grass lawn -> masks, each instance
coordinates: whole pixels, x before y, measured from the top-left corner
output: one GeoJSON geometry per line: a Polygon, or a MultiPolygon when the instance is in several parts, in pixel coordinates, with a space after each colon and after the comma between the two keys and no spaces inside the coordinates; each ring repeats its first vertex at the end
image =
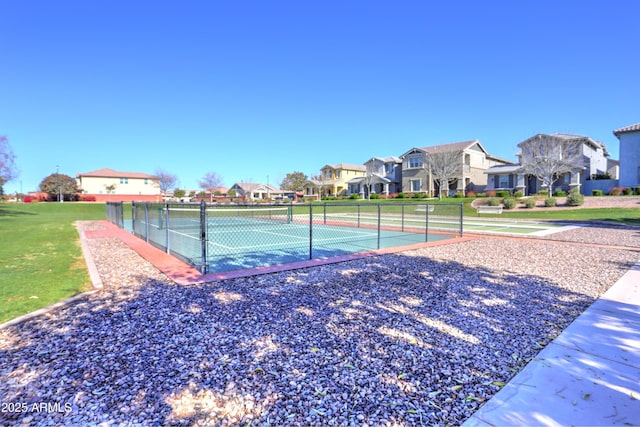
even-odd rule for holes
{"type": "Polygon", "coordinates": [[[92,288],[80,245],[78,232],[74,225],[75,220],[105,219],[105,205],[101,203],[41,203],[25,204],[1,203],[0,208],[0,295],[0,323],[50,305],[92,288]]]}

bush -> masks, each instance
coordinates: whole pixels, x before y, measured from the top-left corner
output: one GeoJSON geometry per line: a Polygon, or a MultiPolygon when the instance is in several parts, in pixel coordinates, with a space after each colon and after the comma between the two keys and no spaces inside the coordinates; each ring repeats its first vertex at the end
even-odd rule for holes
{"type": "Polygon", "coordinates": [[[557,203],[556,199],[552,197],[547,197],[549,198],[546,198],[544,203],[545,207],[554,207],[558,204],[557,203]]]}
{"type": "Polygon", "coordinates": [[[400,199],[404,199],[406,196],[404,192],[399,192],[396,197],[396,198],[400,199]]]}
{"type": "Polygon", "coordinates": [[[554,197],[565,197],[567,195],[565,191],[560,189],[558,189],[554,191],[553,194],[554,197]]]}
{"type": "Polygon", "coordinates": [[[529,198],[524,201],[524,203],[525,207],[529,209],[534,208],[536,205],[536,200],[533,198],[529,198]]]}
{"type": "Polygon", "coordinates": [[[610,189],[609,194],[609,195],[614,196],[620,196],[622,193],[624,189],[623,187],[614,187],[610,189]]]}
{"type": "Polygon", "coordinates": [[[636,195],[640,195],[640,186],[636,186],[635,189],[635,193],[636,195]]]}
{"type": "Polygon", "coordinates": [[[500,199],[499,199],[495,197],[491,197],[487,199],[487,205],[490,206],[499,206],[500,204],[500,199]]]}
{"type": "Polygon", "coordinates": [[[548,194],[548,190],[541,190],[536,194],[543,196],[547,196],[548,194]]]}
{"type": "Polygon", "coordinates": [[[463,198],[466,196],[461,192],[457,192],[454,194],[454,198],[463,198]]]}
{"type": "Polygon", "coordinates": [[[349,199],[355,200],[356,199],[360,199],[360,195],[356,193],[352,193],[349,197],[349,199]]]}
{"type": "Polygon", "coordinates": [[[578,188],[573,188],[567,197],[566,202],[567,206],[580,206],[584,204],[584,195],[581,194],[578,188]]]}
{"type": "Polygon", "coordinates": [[[421,198],[422,196],[422,194],[420,193],[413,193],[411,197],[415,199],[421,198]]]}
{"type": "Polygon", "coordinates": [[[374,199],[380,199],[380,195],[377,193],[371,193],[370,195],[370,199],[376,200],[374,199]]]}
{"type": "Polygon", "coordinates": [[[517,198],[521,198],[525,195],[524,194],[522,191],[518,191],[514,193],[514,197],[517,198]]]}
{"type": "Polygon", "coordinates": [[[502,198],[506,198],[510,196],[510,192],[506,190],[500,190],[496,192],[496,196],[502,198]]]}
{"type": "Polygon", "coordinates": [[[516,199],[512,198],[505,198],[503,201],[504,208],[507,209],[514,209],[517,205],[517,203],[516,199]]]}
{"type": "Polygon", "coordinates": [[[626,195],[633,195],[634,193],[634,192],[633,188],[629,187],[628,188],[624,188],[623,192],[625,196],[626,195]]]}
{"type": "Polygon", "coordinates": [[[496,197],[496,191],[494,190],[487,190],[486,193],[486,197],[496,197]]]}
{"type": "Polygon", "coordinates": [[[486,193],[482,192],[478,193],[477,196],[478,198],[482,198],[486,197],[486,193]]]}
{"type": "Polygon", "coordinates": [[[603,196],[603,191],[601,190],[596,189],[592,190],[592,196],[603,196]]]}
{"type": "Polygon", "coordinates": [[[23,200],[24,203],[30,203],[39,201],[36,198],[32,196],[28,195],[24,197],[23,200]]]}
{"type": "Polygon", "coordinates": [[[466,196],[470,198],[474,198],[477,197],[476,193],[473,191],[467,191],[466,194],[466,196]]]}

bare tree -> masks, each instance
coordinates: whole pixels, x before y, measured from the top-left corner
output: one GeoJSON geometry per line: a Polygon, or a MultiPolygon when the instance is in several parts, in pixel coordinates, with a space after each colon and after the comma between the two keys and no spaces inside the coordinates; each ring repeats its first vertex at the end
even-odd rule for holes
{"type": "Polygon", "coordinates": [[[569,139],[551,135],[546,135],[540,134],[517,145],[521,148],[521,156],[522,172],[529,174],[534,176],[542,182],[543,187],[547,187],[550,197],[553,193],[553,184],[563,174],[583,169],[584,165],[583,155],[581,149],[582,141],[578,138],[569,139]]]}
{"type": "Polygon", "coordinates": [[[459,150],[455,151],[439,151],[437,147],[425,153],[428,167],[434,180],[438,182],[439,188],[439,199],[442,200],[442,194],[444,188],[448,191],[449,185],[457,179],[461,174],[463,153],[459,150]]]}
{"type": "Polygon", "coordinates": [[[210,195],[210,201],[213,202],[213,193],[215,188],[222,185],[222,179],[216,172],[211,171],[206,173],[204,177],[200,180],[198,182],[199,187],[205,191],[209,191],[210,195]]]}
{"type": "Polygon", "coordinates": [[[379,159],[374,157],[368,161],[365,165],[365,174],[363,182],[367,189],[368,199],[371,199],[372,185],[377,177],[384,175],[384,162],[379,159]]]}
{"type": "Polygon", "coordinates": [[[12,151],[7,138],[4,136],[0,136],[0,191],[5,183],[10,181],[16,178],[18,174],[14,161],[15,157],[12,151]]]}
{"type": "Polygon", "coordinates": [[[177,177],[174,175],[163,169],[160,168],[155,171],[155,175],[158,179],[160,189],[163,196],[169,189],[174,188],[177,182],[177,177]]]}

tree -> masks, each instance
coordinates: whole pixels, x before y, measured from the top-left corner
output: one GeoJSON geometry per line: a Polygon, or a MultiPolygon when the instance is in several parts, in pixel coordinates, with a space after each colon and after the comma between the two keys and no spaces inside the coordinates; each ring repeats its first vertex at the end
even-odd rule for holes
{"type": "Polygon", "coordinates": [[[549,196],[553,195],[553,183],[563,174],[583,169],[584,162],[581,147],[582,143],[579,138],[568,139],[552,135],[546,135],[540,134],[523,142],[518,145],[521,149],[521,156],[520,160],[522,165],[521,171],[534,176],[542,182],[543,187],[547,187],[549,196]]]}
{"type": "Polygon", "coordinates": [[[436,148],[432,151],[427,151],[426,156],[428,167],[434,180],[438,182],[439,188],[439,199],[442,200],[442,194],[444,188],[448,191],[449,185],[457,179],[461,173],[463,152],[459,150],[453,151],[440,151],[436,148]]]}
{"type": "Polygon", "coordinates": [[[204,190],[210,192],[210,201],[213,202],[213,193],[215,188],[222,185],[222,178],[216,173],[212,171],[206,173],[204,177],[200,180],[198,182],[199,187],[204,190]]]}
{"type": "Polygon", "coordinates": [[[16,178],[18,174],[14,161],[15,157],[12,151],[6,136],[0,136],[0,192],[3,188],[4,184],[16,178]]]}
{"type": "Polygon", "coordinates": [[[177,177],[174,175],[163,169],[160,168],[155,171],[154,175],[158,178],[160,189],[162,194],[165,194],[169,189],[174,188],[177,182],[177,177]]]}
{"type": "Polygon", "coordinates": [[[294,171],[296,172],[288,173],[285,177],[280,184],[280,189],[286,191],[302,191],[304,184],[307,180],[307,175],[298,171],[294,171]]]}
{"type": "Polygon", "coordinates": [[[75,179],[67,175],[55,173],[44,178],[39,185],[40,191],[47,193],[49,196],[49,200],[59,200],[60,195],[63,199],[70,200],[74,200],[78,192],[77,183],[75,179]]]}

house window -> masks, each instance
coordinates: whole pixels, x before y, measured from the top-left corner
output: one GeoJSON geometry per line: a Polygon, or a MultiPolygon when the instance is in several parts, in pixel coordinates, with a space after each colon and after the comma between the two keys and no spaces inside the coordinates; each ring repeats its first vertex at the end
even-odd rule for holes
{"type": "Polygon", "coordinates": [[[339,170],[338,169],[335,173],[336,178],[339,179],[341,176],[341,171],[339,170]]]}
{"type": "Polygon", "coordinates": [[[148,179],[145,178],[144,180],[144,184],[147,185],[148,183],[148,179]]]}
{"type": "Polygon", "coordinates": [[[423,161],[422,157],[414,156],[416,157],[409,157],[409,168],[421,168],[423,165],[423,161]]]}
{"type": "Polygon", "coordinates": [[[128,178],[120,178],[120,184],[128,184],[128,178]]]}
{"type": "Polygon", "coordinates": [[[499,188],[509,188],[509,176],[507,175],[499,175],[499,188]]]}
{"type": "Polygon", "coordinates": [[[392,174],[393,173],[394,165],[392,164],[386,164],[385,167],[385,174],[388,175],[392,174]]]}
{"type": "Polygon", "coordinates": [[[421,180],[419,179],[413,179],[415,180],[410,180],[410,191],[413,192],[419,192],[421,189],[421,180]]]}

